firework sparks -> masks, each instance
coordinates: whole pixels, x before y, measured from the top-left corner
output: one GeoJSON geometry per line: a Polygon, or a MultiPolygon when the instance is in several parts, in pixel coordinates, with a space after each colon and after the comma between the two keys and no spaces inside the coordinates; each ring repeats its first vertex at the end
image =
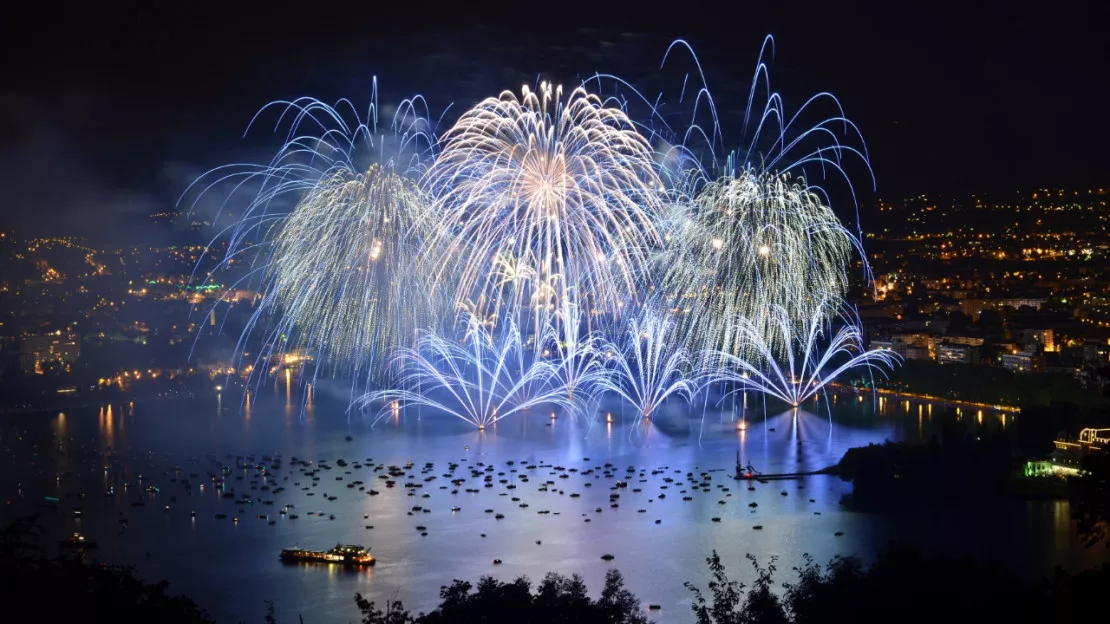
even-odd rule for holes
{"type": "Polygon", "coordinates": [[[402,370],[399,388],[367,393],[355,403],[361,407],[384,401],[381,414],[391,413],[398,406],[425,406],[453,416],[483,429],[510,415],[543,406],[555,406],[570,412],[576,412],[553,364],[538,358],[530,361],[521,343],[520,333],[511,322],[495,336],[492,329],[475,316],[467,315],[462,344],[433,333],[424,334],[416,349],[401,348],[395,358],[402,370]]]}
{"type": "Polygon", "coordinates": [[[651,251],[661,243],[653,219],[660,208],[662,184],[655,167],[651,148],[622,110],[604,106],[598,98],[577,87],[565,99],[561,88],[543,82],[537,92],[524,87],[522,99],[507,91],[485,100],[463,115],[442,138],[443,149],[423,179],[434,202],[431,216],[438,224],[427,248],[440,279],[453,278],[459,302],[470,301],[503,319],[519,317],[522,310],[553,310],[564,301],[612,312],[637,294],[651,251]]]}
{"type": "Polygon", "coordinates": [[[576,388],[589,385],[597,374],[604,374],[599,356],[599,336],[589,330],[578,306],[564,301],[554,317],[549,321],[547,329],[543,334],[541,357],[549,358],[553,361],[560,379],[567,389],[569,395],[573,398],[576,388]]]}
{"type": "Polygon", "coordinates": [[[320,360],[357,376],[364,368],[377,378],[394,348],[414,342],[418,328],[432,327],[434,304],[426,289],[412,286],[417,273],[412,261],[419,239],[413,229],[426,203],[413,182],[373,165],[367,173],[355,176],[340,172],[324,180],[301,199],[277,232],[264,280],[267,291],[259,311],[280,310],[277,324],[268,337],[263,351],[300,350],[315,353],[320,360]]]}
{"type": "Polygon", "coordinates": [[[268,165],[219,167],[207,176],[200,193],[226,182],[258,191],[233,229],[223,267],[250,266],[235,287],[253,286],[261,293],[236,350],[257,356],[251,370],[274,372],[273,361],[313,362],[309,375],[349,376],[361,383],[388,383],[395,372],[398,389],[364,393],[357,404],[426,405],[483,428],[532,406],[547,404],[578,413],[606,392],[614,392],[649,419],[670,396],[691,398],[695,390],[688,353],[698,353],[700,375],[749,387],[797,405],[851,367],[880,368],[894,364],[895,355],[863,351],[858,323],[824,302],[844,298],[852,257],[861,258],[866,278],[870,275],[858,236],[840,224],[823,189],[808,182],[807,167],[841,175],[855,194],[843,161],[846,155],[868,160],[859,133],[830,94],[817,94],[789,117],[778,94],[771,92],[764,57],[772,43],[768,37],[755,72],[743,129],[748,144],[728,153],[709,89],[697,87],[688,129],[672,131],[659,98],[649,100],[618,79],[650,108],[650,119],[636,125],[628,112],[641,105],[623,95],[601,99],[603,75],[567,92],[547,82],[480,101],[436,140],[422,97],[401,104],[388,137],[377,133],[377,106],[360,118],[345,99],[333,107],[308,98],[284,103],[276,128],[289,124],[285,143],[268,165]],[[837,112],[808,128],[799,128],[802,113],[831,100],[837,112]],[[443,336],[450,309],[465,311],[462,344],[443,336]],[[704,110],[712,116],[711,125],[698,125],[704,110]],[[766,90],[761,113],[755,95],[766,90]]]}
{"type": "Polygon", "coordinates": [[[694,350],[720,350],[737,355],[743,344],[736,331],[736,318],[747,319],[769,337],[775,336],[773,309],[784,308],[792,321],[803,321],[809,314],[811,301],[825,293],[844,294],[848,284],[846,267],[859,243],[816,192],[786,176],[741,171],[739,175],[707,185],[695,199],[693,214],[670,232],[676,251],[663,257],[668,269],[662,281],[662,290],[688,312],[684,320],[694,350]]]}
{"type": "Polygon", "coordinates": [[[716,364],[708,375],[708,383],[726,382],[736,385],[729,393],[753,389],[779,399],[795,407],[816,395],[829,383],[850,370],[863,368],[870,373],[877,371],[884,374],[900,360],[898,354],[888,350],[865,350],[859,322],[849,309],[832,305],[829,298],[822,298],[812,305],[808,320],[800,324],[792,320],[790,312],[784,307],[776,306],[769,312],[774,332],[770,340],[767,331],[752,319],[742,318],[737,326],[737,338],[746,348],[741,351],[752,356],[739,356],[725,352],[712,353],[709,358],[716,364]],[[775,344],[786,344],[785,357],[781,359],[775,344]],[[841,326],[833,333],[833,322],[829,320],[830,312],[841,326]],[[823,348],[820,343],[827,335],[829,340],[823,348]]]}
{"type": "Polygon", "coordinates": [[[650,419],[656,411],[668,398],[675,396],[690,400],[694,392],[694,383],[689,376],[689,363],[686,350],[675,334],[673,324],[668,318],[648,313],[643,320],[629,319],[622,344],[609,343],[601,348],[606,367],[606,374],[594,376],[595,392],[612,392],[634,406],[640,418],[650,419]]]}
{"type": "Polygon", "coordinates": [[[429,202],[408,174],[422,173],[420,145],[430,145],[433,140],[426,117],[417,113],[422,98],[402,102],[388,134],[377,134],[376,82],[374,102],[362,117],[344,100],[334,107],[310,98],[268,104],[253,118],[252,127],[270,107],[281,110],[276,129],[288,122],[285,142],[269,165],[229,165],[213,170],[197,181],[198,198],[215,188],[231,185],[227,201],[239,190],[256,189],[242,217],[233,226],[226,256],[217,271],[233,271],[232,265],[251,265],[235,285],[257,289],[261,297],[244,330],[236,351],[254,351],[257,359],[250,365],[260,382],[267,372],[292,358],[314,366],[301,369],[311,377],[323,370],[365,381],[379,377],[395,346],[413,343],[418,328],[432,326],[437,309],[429,289],[412,287],[419,273],[413,264],[421,238],[418,223],[429,202]],[[354,161],[364,158],[378,162],[361,169],[354,161]]]}

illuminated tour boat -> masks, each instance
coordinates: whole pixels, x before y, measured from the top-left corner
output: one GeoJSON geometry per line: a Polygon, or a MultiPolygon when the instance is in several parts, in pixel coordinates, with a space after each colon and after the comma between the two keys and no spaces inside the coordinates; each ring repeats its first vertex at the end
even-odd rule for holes
{"type": "Polygon", "coordinates": [[[1080,474],[1080,462],[1084,457],[1093,452],[1098,452],[1110,447],[1110,429],[1084,428],[1076,439],[1061,437],[1054,441],[1055,450],[1047,460],[1033,461],[1027,462],[1024,471],[1025,476],[1039,477],[1044,476],[1056,476],[1063,477],[1076,476],[1080,474]]]}
{"type": "Polygon", "coordinates": [[[373,566],[376,562],[375,558],[370,554],[369,549],[361,545],[337,545],[326,551],[313,551],[296,548],[282,549],[280,556],[281,561],[289,562],[327,563],[351,566],[373,566]]]}

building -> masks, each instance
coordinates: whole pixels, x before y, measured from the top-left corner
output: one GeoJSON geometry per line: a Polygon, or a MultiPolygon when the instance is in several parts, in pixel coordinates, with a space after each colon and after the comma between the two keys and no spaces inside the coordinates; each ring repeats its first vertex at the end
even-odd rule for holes
{"type": "Polygon", "coordinates": [[[928,333],[917,332],[913,333],[896,333],[891,335],[891,340],[894,344],[894,350],[907,359],[925,359],[930,360],[935,359],[936,338],[928,333]]]}
{"type": "Polygon", "coordinates": [[[1030,372],[1038,372],[1044,369],[1044,362],[1036,353],[1029,351],[1019,351],[1021,352],[1003,354],[1002,359],[1003,368],[1015,372],[1029,373],[1030,372]]]}
{"type": "Polygon", "coordinates": [[[871,340],[869,345],[871,350],[878,350],[897,351],[897,349],[905,347],[904,343],[899,342],[895,342],[891,340],[871,340]]]}
{"type": "Polygon", "coordinates": [[[1103,342],[1092,340],[1086,340],[1082,347],[1083,359],[1088,362],[1098,365],[1106,364],[1110,357],[1110,346],[1103,342]]]}
{"type": "Polygon", "coordinates": [[[970,364],[974,364],[978,363],[978,348],[969,345],[949,343],[946,342],[936,345],[936,361],[942,364],[955,363],[970,364]]]}
{"type": "Polygon", "coordinates": [[[1047,302],[1047,298],[1013,298],[1011,299],[1001,299],[995,301],[997,308],[1006,308],[1019,309],[1023,307],[1028,307],[1039,311],[1047,302]]]}
{"type": "Polygon", "coordinates": [[[24,375],[44,374],[44,364],[55,363],[68,366],[80,358],[80,337],[74,333],[58,331],[41,334],[29,334],[22,336],[20,347],[20,359],[21,369],[24,375]]]}
{"type": "Polygon", "coordinates": [[[999,299],[965,298],[958,301],[958,309],[965,314],[977,319],[982,310],[1001,310],[1006,308],[1017,309],[1024,307],[1040,310],[1047,302],[1047,298],[1013,298],[999,299]]]}
{"type": "Polygon", "coordinates": [[[958,335],[951,334],[953,335],[945,335],[943,338],[943,343],[964,345],[972,347],[981,347],[985,343],[984,338],[980,336],[958,335]]]}
{"type": "Polygon", "coordinates": [[[928,348],[920,346],[908,345],[905,350],[903,357],[910,360],[931,360],[933,359],[928,348]]]}
{"type": "Polygon", "coordinates": [[[1022,339],[1025,344],[1036,344],[1042,347],[1045,351],[1050,352],[1055,351],[1054,331],[1051,329],[1025,329],[1022,333],[1022,339]]]}
{"type": "Polygon", "coordinates": [[[935,338],[926,333],[895,333],[886,338],[877,338],[870,341],[870,348],[892,351],[905,359],[924,360],[932,360],[936,358],[933,353],[935,338]]]}

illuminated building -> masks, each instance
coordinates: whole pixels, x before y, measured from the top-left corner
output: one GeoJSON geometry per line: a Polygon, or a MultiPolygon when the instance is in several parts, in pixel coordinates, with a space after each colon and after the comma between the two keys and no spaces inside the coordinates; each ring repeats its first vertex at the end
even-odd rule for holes
{"type": "Polygon", "coordinates": [[[936,357],[938,362],[942,364],[953,363],[973,364],[978,363],[978,348],[964,344],[946,343],[936,345],[936,357]]]}
{"type": "Polygon", "coordinates": [[[43,374],[44,370],[43,364],[56,363],[64,365],[73,364],[80,356],[80,338],[75,334],[58,330],[44,334],[34,334],[24,335],[21,340],[20,351],[20,357],[21,369],[24,375],[43,374]]]}
{"type": "Polygon", "coordinates": [[[1003,368],[1015,372],[1038,372],[1044,369],[1042,358],[1038,357],[1034,352],[1028,351],[1019,351],[1021,352],[1003,354],[1002,359],[1003,368]]]}
{"type": "Polygon", "coordinates": [[[1051,352],[1055,351],[1054,333],[1053,329],[1028,329],[1023,332],[1026,342],[1033,342],[1042,346],[1046,352],[1051,352]]]}
{"type": "Polygon", "coordinates": [[[959,310],[973,318],[977,318],[983,310],[1001,310],[1005,308],[1019,309],[1025,306],[1039,311],[1047,302],[1047,298],[1011,298],[999,299],[968,298],[959,300],[959,310]]]}

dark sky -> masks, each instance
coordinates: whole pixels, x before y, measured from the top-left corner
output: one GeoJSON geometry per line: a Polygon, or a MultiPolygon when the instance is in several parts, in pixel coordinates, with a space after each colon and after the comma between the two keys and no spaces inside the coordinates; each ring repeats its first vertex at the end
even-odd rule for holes
{"type": "MultiPolygon", "coordinates": [[[[49,2],[26,6],[0,26],[5,67],[0,92],[0,225],[32,230],[124,235],[148,220],[145,215],[171,206],[182,188],[200,172],[228,161],[267,159],[277,143],[264,133],[239,138],[252,114],[267,101],[309,94],[329,101],[345,95],[361,105],[369,99],[372,76],[378,75],[385,104],[420,92],[437,112],[453,102],[455,113],[485,96],[533,82],[539,73],[568,84],[597,71],[624,75],[653,94],[663,88],[673,100],[682,80],[656,71],[670,40],[690,40],[707,72],[710,88],[727,118],[741,112],[763,36],[776,37],[771,83],[792,110],[817,91],[833,91],[865,135],[881,196],[1110,183],[1110,132],[1104,114],[1110,104],[1110,43],[1094,4],[988,2],[901,8],[898,3],[823,2],[811,8],[790,1],[766,6],[733,2],[714,4],[677,0],[658,4],[515,2],[511,11],[471,2],[466,12],[418,2],[290,3],[116,2],[114,8],[73,8],[49,2]]],[[[731,147],[743,140],[735,133],[724,140],[731,147]]]]}

